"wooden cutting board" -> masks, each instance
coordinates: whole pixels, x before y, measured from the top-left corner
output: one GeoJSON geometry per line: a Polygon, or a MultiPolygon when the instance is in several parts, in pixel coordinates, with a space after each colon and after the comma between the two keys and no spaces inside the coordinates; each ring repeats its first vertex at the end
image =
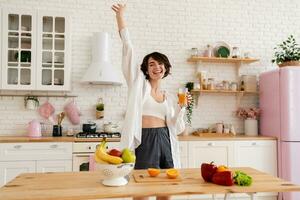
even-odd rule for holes
{"type": "Polygon", "coordinates": [[[136,182],[169,182],[180,182],[182,181],[182,177],[179,175],[176,179],[172,179],[168,178],[165,172],[166,171],[161,171],[161,172],[158,176],[154,177],[150,177],[147,171],[148,170],[136,170],[133,172],[133,176],[136,182]]]}

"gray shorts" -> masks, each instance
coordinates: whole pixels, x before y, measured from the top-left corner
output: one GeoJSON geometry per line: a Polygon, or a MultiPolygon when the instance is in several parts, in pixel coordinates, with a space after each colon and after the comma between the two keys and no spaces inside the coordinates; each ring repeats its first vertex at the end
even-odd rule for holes
{"type": "Polygon", "coordinates": [[[174,167],[171,150],[171,145],[170,140],[169,131],[167,127],[160,128],[142,128],[142,141],[140,145],[135,149],[136,161],[135,165],[135,169],[159,168],[163,169],[172,168],[174,167]]]}

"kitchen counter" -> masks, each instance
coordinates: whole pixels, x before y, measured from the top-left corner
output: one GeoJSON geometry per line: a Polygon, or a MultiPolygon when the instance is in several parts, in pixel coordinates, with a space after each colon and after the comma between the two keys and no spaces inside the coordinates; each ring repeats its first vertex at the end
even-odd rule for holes
{"type": "MultiPolygon", "coordinates": [[[[56,172],[52,173],[26,173],[20,175],[0,189],[0,196],[6,200],[36,200],[40,199],[49,200],[62,200],[71,199],[75,200],[92,199],[112,198],[135,197],[139,196],[174,195],[209,194],[247,193],[252,194],[259,192],[277,192],[300,191],[300,186],[283,180],[278,178],[251,168],[232,168],[232,170],[240,170],[252,176],[253,180],[253,184],[247,187],[233,186],[220,186],[215,184],[204,182],[198,168],[191,168],[187,169],[180,169],[181,181],[169,184],[164,184],[161,182],[136,182],[131,174],[129,183],[121,187],[107,187],[101,184],[100,180],[102,176],[100,171],[92,172],[66,172],[60,173],[56,172]]],[[[142,172],[146,170],[138,170],[142,172]]]]}
{"type": "MultiPolygon", "coordinates": [[[[34,138],[30,138],[26,136],[0,136],[0,143],[8,143],[29,142],[95,142],[102,141],[102,139],[100,138],[87,138],[65,137],[48,137],[34,138]]],[[[179,141],[197,141],[218,140],[223,141],[230,140],[276,140],[276,137],[260,136],[254,136],[236,135],[236,136],[217,134],[211,134],[207,133],[209,134],[201,134],[200,136],[192,135],[182,136],[178,136],[179,141]]],[[[121,140],[118,138],[107,138],[108,143],[109,142],[118,142],[121,140]]]]}

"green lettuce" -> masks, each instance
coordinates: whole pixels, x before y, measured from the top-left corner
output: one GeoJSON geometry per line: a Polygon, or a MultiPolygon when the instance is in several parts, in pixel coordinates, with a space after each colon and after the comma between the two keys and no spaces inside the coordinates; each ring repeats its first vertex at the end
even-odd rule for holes
{"type": "Polygon", "coordinates": [[[250,186],[252,183],[252,177],[249,176],[245,173],[241,171],[235,171],[235,173],[234,180],[237,185],[242,186],[250,186]]]}

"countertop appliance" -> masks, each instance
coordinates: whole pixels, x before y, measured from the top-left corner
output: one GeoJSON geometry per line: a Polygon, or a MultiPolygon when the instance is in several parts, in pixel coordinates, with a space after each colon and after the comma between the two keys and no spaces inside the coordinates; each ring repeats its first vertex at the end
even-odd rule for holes
{"type": "MultiPolygon", "coordinates": [[[[300,67],[285,67],[260,74],[259,82],[260,88],[260,100],[261,116],[260,127],[262,135],[271,136],[276,136],[278,139],[278,167],[279,177],[297,184],[300,184],[300,162],[299,158],[300,144],[300,88],[299,89],[300,81],[300,67]]],[[[279,195],[279,200],[300,200],[300,193],[292,193],[283,193],[279,195]]]]}

